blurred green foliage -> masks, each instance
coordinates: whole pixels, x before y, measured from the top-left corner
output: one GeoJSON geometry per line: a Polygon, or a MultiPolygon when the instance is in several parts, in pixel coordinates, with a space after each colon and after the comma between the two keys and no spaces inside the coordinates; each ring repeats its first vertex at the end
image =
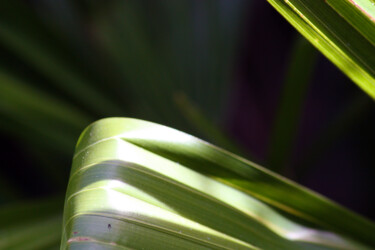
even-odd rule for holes
{"type": "MultiPolygon", "coordinates": [[[[209,1],[181,1],[177,3],[162,1],[151,2],[143,1],[109,1],[105,5],[96,1],[69,2],[37,1],[26,2],[18,1],[2,1],[0,12],[0,101],[1,130],[25,150],[34,156],[35,172],[39,172],[46,178],[53,178],[58,190],[63,191],[67,180],[69,162],[79,133],[90,123],[102,117],[115,116],[129,116],[155,121],[204,136],[186,118],[183,106],[196,104],[211,123],[216,124],[221,122],[228,97],[230,82],[243,9],[250,7],[246,1],[236,1],[232,3],[209,1]],[[179,92],[187,96],[190,102],[177,105],[179,92]],[[52,161],[55,167],[50,167],[52,161]]],[[[208,136],[215,142],[215,136],[208,136]]]]}
{"type": "MultiPolygon", "coordinates": [[[[110,116],[135,117],[167,125],[201,137],[241,155],[251,155],[229,137],[223,126],[230,103],[233,86],[236,60],[241,53],[239,43],[243,35],[245,16],[254,5],[253,1],[240,0],[230,1],[163,1],[102,1],[3,0],[0,5],[0,135],[3,142],[2,155],[4,159],[0,173],[0,202],[6,211],[13,207],[12,203],[19,200],[50,196],[53,202],[65,193],[75,144],[81,131],[91,123],[101,118],[110,116]]],[[[300,119],[300,111],[309,82],[310,74],[314,70],[316,51],[302,38],[297,38],[293,50],[293,56],[287,69],[277,119],[274,124],[268,161],[269,167],[282,172],[289,162],[300,119]],[[276,149],[281,145],[285,146],[281,152],[276,149]],[[300,67],[306,58],[309,63],[300,67]],[[292,76],[298,73],[298,81],[292,76]]],[[[307,167],[325,147],[347,130],[336,130],[333,124],[315,141],[306,155],[307,167]]],[[[350,124],[357,120],[362,111],[374,107],[367,97],[360,96],[349,110],[332,122],[350,124]]],[[[48,212],[44,218],[46,227],[40,226],[41,233],[59,227],[57,219],[63,207],[46,205],[48,212]]],[[[36,214],[27,210],[29,225],[24,232],[32,231],[34,226],[32,219],[36,214]]],[[[15,240],[23,235],[15,223],[15,240]]],[[[10,222],[0,224],[0,233],[5,231],[10,222]]],[[[45,241],[48,246],[59,239],[53,237],[45,241]]],[[[364,42],[367,47],[359,48],[361,55],[365,54],[369,42],[364,42]]],[[[373,55],[369,55],[365,62],[372,62],[373,55]]],[[[36,206],[45,204],[37,201],[30,202],[36,206]]],[[[333,0],[328,2],[340,9],[333,0]]],[[[365,20],[368,27],[373,24],[365,20]]],[[[306,24],[300,20],[296,24],[306,24]]]]}

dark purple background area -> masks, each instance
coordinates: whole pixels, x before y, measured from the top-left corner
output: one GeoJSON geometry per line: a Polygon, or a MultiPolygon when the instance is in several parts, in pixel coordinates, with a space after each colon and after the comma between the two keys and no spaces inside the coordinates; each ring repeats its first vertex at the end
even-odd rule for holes
{"type": "MultiPolygon", "coordinates": [[[[375,142],[375,103],[331,63],[323,55],[319,54],[302,112],[291,164],[286,175],[298,182],[374,220],[375,216],[375,207],[373,202],[375,186],[374,156],[375,142]],[[354,117],[349,119],[348,124],[337,124],[337,130],[344,129],[340,126],[345,126],[344,132],[337,136],[319,155],[309,166],[309,170],[302,174],[298,174],[301,167],[301,158],[316,138],[337,117],[348,110],[356,98],[363,99],[364,104],[355,113],[354,117]]],[[[243,35],[239,62],[236,75],[236,83],[229,114],[227,120],[228,129],[233,136],[253,154],[255,158],[266,166],[267,151],[283,80],[293,42],[298,34],[290,24],[265,1],[256,1],[247,22],[249,32],[243,35]]]]}

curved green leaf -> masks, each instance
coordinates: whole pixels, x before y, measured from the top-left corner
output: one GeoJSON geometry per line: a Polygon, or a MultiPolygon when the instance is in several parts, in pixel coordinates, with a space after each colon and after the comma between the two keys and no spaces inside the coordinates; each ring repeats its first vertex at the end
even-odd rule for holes
{"type": "Polygon", "coordinates": [[[97,246],[102,247],[169,249],[292,249],[367,248],[361,243],[374,244],[372,233],[375,227],[372,223],[318,195],[291,182],[255,164],[209,144],[187,134],[153,123],[127,118],[111,118],[98,121],[87,128],[80,137],[76,149],[65,204],[62,241],[62,248],[97,246]],[[307,221],[315,226],[307,226],[307,221]]]}

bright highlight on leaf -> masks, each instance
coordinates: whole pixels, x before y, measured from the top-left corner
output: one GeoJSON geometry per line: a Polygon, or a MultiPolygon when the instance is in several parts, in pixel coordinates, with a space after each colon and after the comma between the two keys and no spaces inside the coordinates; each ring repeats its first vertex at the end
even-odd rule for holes
{"type": "Polygon", "coordinates": [[[290,0],[286,1],[282,0],[267,0],[278,11],[304,36],[329,59],[360,87],[373,98],[375,98],[375,39],[374,32],[375,23],[374,18],[375,8],[373,0],[290,0]]]}
{"type": "Polygon", "coordinates": [[[372,223],[318,195],[295,184],[255,164],[184,133],[157,124],[129,118],[109,118],[97,122],[89,126],[82,134],[77,145],[66,197],[63,226],[62,249],[77,248],[103,247],[107,249],[299,249],[329,249],[333,248],[346,249],[365,249],[367,245],[374,245],[373,234],[375,227],[372,223]]]}

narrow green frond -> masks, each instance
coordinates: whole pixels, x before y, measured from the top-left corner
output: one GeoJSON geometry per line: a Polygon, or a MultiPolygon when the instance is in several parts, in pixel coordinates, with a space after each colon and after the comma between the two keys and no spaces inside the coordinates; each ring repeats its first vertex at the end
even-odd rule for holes
{"type": "MultiPolygon", "coordinates": [[[[375,46],[361,34],[358,30],[362,30],[362,26],[352,26],[325,1],[307,0],[291,0],[287,1],[279,0],[267,0],[278,11],[304,36],[330,60],[361,88],[374,99],[375,97],[375,46]]],[[[364,28],[362,33],[367,32],[364,28]]]]}
{"type": "Polygon", "coordinates": [[[348,22],[354,27],[374,45],[375,45],[375,4],[374,0],[326,0],[327,3],[333,8],[348,22]]]}
{"type": "Polygon", "coordinates": [[[269,146],[268,164],[267,167],[277,172],[281,173],[290,162],[296,135],[298,130],[300,114],[302,110],[313,70],[317,56],[317,52],[314,47],[309,44],[304,38],[298,37],[294,44],[289,66],[285,78],[282,89],[274,123],[269,146]]]}

